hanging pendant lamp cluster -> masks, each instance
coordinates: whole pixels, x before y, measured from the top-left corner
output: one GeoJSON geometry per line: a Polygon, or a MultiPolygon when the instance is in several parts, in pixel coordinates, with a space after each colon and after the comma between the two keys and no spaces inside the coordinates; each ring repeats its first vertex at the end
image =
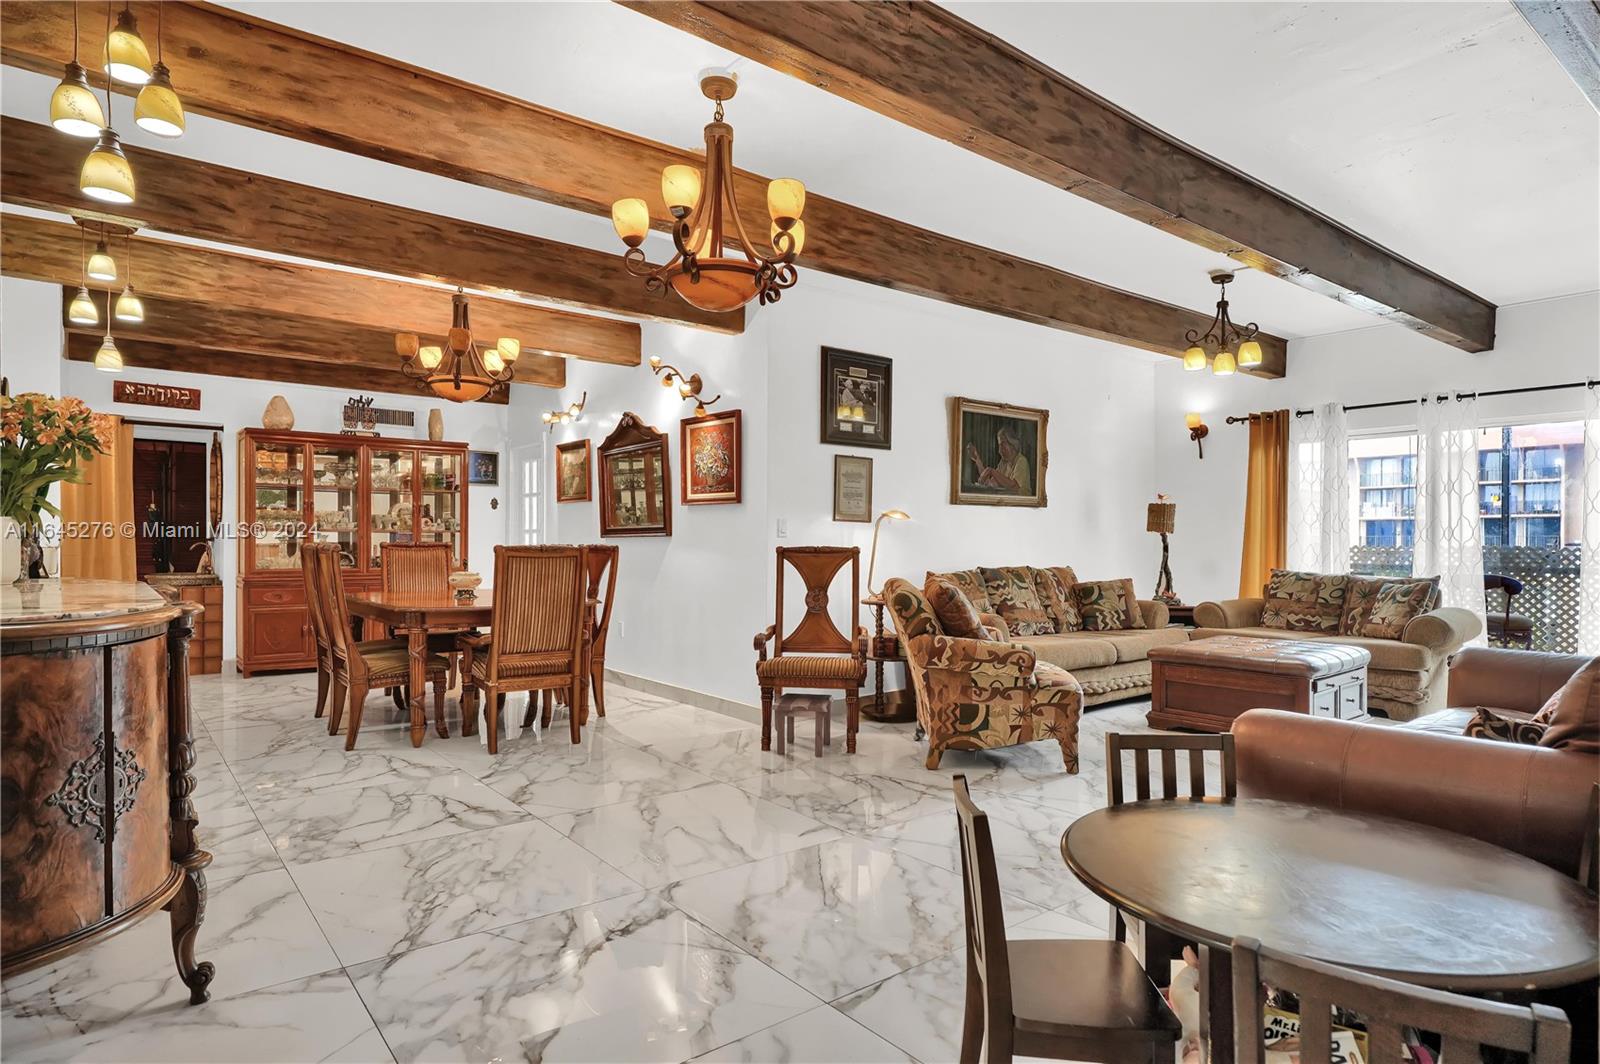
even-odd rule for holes
{"type": "Polygon", "coordinates": [[[1184,336],[1188,345],[1183,357],[1184,368],[1188,371],[1203,371],[1209,363],[1214,374],[1220,376],[1233,375],[1237,369],[1259,366],[1263,360],[1262,348],[1254,338],[1260,330],[1253,321],[1241,328],[1233,323],[1229,315],[1226,286],[1233,281],[1234,275],[1227,271],[1212,272],[1211,279],[1221,290],[1212,322],[1203,334],[1190,329],[1184,336]]]}
{"type": "Polygon", "coordinates": [[[79,58],[78,4],[74,2],[73,57],[66,65],[63,77],[51,96],[50,119],[53,127],[66,135],[97,139],[80,170],[79,186],[83,194],[100,202],[123,206],[135,202],[135,178],[112,123],[111,82],[140,87],[134,110],[135,125],[155,135],[171,138],[183,135],[186,123],[182,101],[171,84],[170,71],[162,61],[161,4],[157,4],[157,58],[152,62],[149,50],[141,35],[130,5],[125,3],[113,28],[108,4],[103,68],[107,76],[104,105],[94,94],[79,58]]]}
{"type": "Polygon", "coordinates": [[[145,319],[144,307],[132,284],[131,227],[113,223],[74,217],[80,228],[80,286],[69,304],[67,315],[70,322],[79,325],[97,326],[101,322],[100,313],[91,291],[90,282],[97,282],[106,293],[106,335],[94,361],[97,368],[115,373],[124,365],[111,333],[111,318],[130,324],[142,323],[145,319]],[[123,238],[126,273],[121,272],[108,247],[118,235],[123,238]],[[112,291],[120,278],[123,288],[113,303],[112,291]],[[95,240],[93,253],[88,250],[91,232],[95,240]]]}
{"type": "Polygon", "coordinates": [[[468,299],[459,287],[453,297],[453,318],[444,345],[423,345],[416,333],[396,333],[396,350],[402,359],[401,369],[407,376],[419,380],[441,398],[456,402],[471,402],[484,398],[496,387],[513,379],[513,365],[521,354],[521,341],[512,337],[501,337],[493,344],[475,342],[470,328],[468,299]]]}
{"type": "Polygon", "coordinates": [[[733,130],[724,120],[723,103],[734,96],[738,84],[730,74],[712,73],[701,78],[701,93],[716,102],[713,122],[705,126],[705,171],[683,164],[668,165],[662,172],[661,194],[673,218],[674,258],[661,268],[650,268],[641,246],[650,228],[649,205],[641,198],[624,198],[613,203],[612,218],[617,234],[628,247],[623,259],[630,272],[645,279],[647,291],[664,292],[669,287],[690,305],[712,312],[735,312],[754,299],[762,305],[776,301],[798,279],[794,261],[805,241],[805,228],[801,219],[805,198],[804,184],[791,178],[769,182],[767,200],[772,223],[766,248],[760,248],[747,235],[736,198],[734,169],[731,161],[733,130]]]}

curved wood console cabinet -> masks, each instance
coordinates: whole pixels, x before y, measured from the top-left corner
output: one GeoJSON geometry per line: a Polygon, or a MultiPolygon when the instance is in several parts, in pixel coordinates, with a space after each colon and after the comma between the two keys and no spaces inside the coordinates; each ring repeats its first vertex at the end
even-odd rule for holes
{"type": "Polygon", "coordinates": [[[214,967],[194,960],[195,939],[205,911],[205,869],[212,857],[197,846],[187,648],[199,605],[168,601],[144,583],[65,579],[34,582],[31,587],[0,585],[0,906],[0,968],[6,976],[47,963],[99,941],[162,909],[170,911],[175,962],[195,1004],[206,1001],[214,967]]]}

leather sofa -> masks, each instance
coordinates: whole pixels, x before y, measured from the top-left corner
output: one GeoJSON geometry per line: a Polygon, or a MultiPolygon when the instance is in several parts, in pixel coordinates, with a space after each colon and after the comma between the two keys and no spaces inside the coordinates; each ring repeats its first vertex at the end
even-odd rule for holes
{"type": "Polygon", "coordinates": [[[1265,598],[1244,598],[1197,604],[1194,613],[1196,627],[1190,636],[1197,639],[1223,634],[1268,639],[1335,642],[1366,649],[1372,657],[1368,670],[1368,708],[1392,719],[1406,721],[1447,707],[1445,677],[1451,656],[1482,631],[1481,621],[1469,610],[1443,606],[1409,620],[1398,640],[1294,631],[1261,626],[1265,598]]]}
{"type": "Polygon", "coordinates": [[[1481,839],[1527,856],[1569,874],[1577,873],[1588,835],[1596,829],[1591,821],[1600,757],[1574,750],[1465,737],[1461,732],[1477,707],[1489,708],[1501,716],[1529,716],[1591,658],[1506,649],[1469,648],[1458,654],[1448,674],[1449,709],[1400,725],[1364,724],[1263,709],[1248,710],[1234,722],[1239,794],[1398,817],[1481,839]]]}

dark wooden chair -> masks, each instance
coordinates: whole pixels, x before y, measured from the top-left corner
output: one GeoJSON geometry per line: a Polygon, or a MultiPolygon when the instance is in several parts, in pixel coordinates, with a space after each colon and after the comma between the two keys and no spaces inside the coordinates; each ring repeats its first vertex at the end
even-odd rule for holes
{"type": "Polygon", "coordinates": [[[762,702],[762,750],[771,749],[773,699],[787,689],[844,691],[847,704],[847,752],[854,754],[859,717],[859,690],[865,682],[867,631],[860,623],[859,547],[780,547],[776,549],[776,623],[756,635],[754,645],[758,655],[756,671],[762,702]],[[828,614],[829,590],[839,572],[847,563],[850,567],[851,636],[840,632],[828,614]],[[785,564],[792,566],[805,584],[805,614],[788,635],[783,635],[785,564]],[[772,657],[766,656],[769,642],[773,647],[772,657]]]}
{"type": "Polygon", "coordinates": [[[1108,733],[1107,738],[1108,806],[1113,808],[1126,802],[1122,751],[1132,751],[1134,758],[1135,800],[1143,801],[1151,799],[1151,752],[1159,753],[1161,769],[1161,799],[1206,798],[1205,757],[1206,753],[1218,753],[1221,763],[1221,793],[1213,796],[1231,799],[1237,796],[1237,778],[1233,736],[1227,733],[1211,735],[1165,733],[1149,734],[1108,733]],[[1177,754],[1187,752],[1188,794],[1180,796],[1177,754]]]}
{"type": "Polygon", "coordinates": [[[464,734],[475,734],[477,723],[477,695],[484,692],[488,752],[498,753],[498,722],[507,692],[563,690],[571,708],[571,742],[580,743],[588,682],[587,645],[589,600],[586,594],[587,546],[496,546],[491,632],[461,636],[463,684],[462,703],[464,734]]]}
{"type": "MultiPolygon", "coordinates": [[[[618,546],[588,544],[587,548],[588,606],[590,635],[589,650],[589,673],[594,707],[599,717],[605,718],[604,685],[604,667],[607,639],[615,594],[619,551],[618,546]]],[[[553,692],[547,689],[543,696],[542,729],[551,725],[553,692]]],[[[532,723],[534,704],[531,698],[522,726],[527,727],[532,723]]]]}
{"type": "Polygon", "coordinates": [[[1545,1005],[1518,1006],[1457,995],[1365,974],[1266,948],[1254,939],[1237,938],[1231,947],[1237,1064],[1265,1064],[1262,1010],[1265,999],[1263,984],[1296,994],[1300,1004],[1301,1033],[1299,1054],[1302,1064],[1329,1064],[1331,1053],[1330,1009],[1335,1005],[1356,1013],[1366,1022],[1369,1060],[1377,1064],[1398,1064],[1403,1059],[1402,1028],[1409,1027],[1442,1037],[1442,1060],[1478,1061],[1485,1045],[1526,1055],[1531,1064],[1568,1064],[1572,1031],[1563,1012],[1545,1005]]]}
{"type": "MultiPolygon", "coordinates": [[[[453,564],[453,546],[448,543],[418,543],[408,544],[384,542],[380,544],[380,561],[384,590],[390,592],[413,592],[450,594],[449,579],[453,564]]],[[[432,632],[428,636],[428,649],[445,657],[450,666],[449,684],[453,688],[457,682],[459,649],[457,645],[458,636],[472,629],[432,632]]]]}
{"type": "Polygon", "coordinates": [[[1525,649],[1533,649],[1534,624],[1529,617],[1511,613],[1513,597],[1522,592],[1524,587],[1522,582],[1512,577],[1487,573],[1484,578],[1486,605],[1486,623],[1488,640],[1503,646],[1519,646],[1525,649]],[[1497,610],[1491,594],[1494,590],[1501,592],[1501,608],[1497,610]]]}
{"type": "Polygon", "coordinates": [[[1131,951],[1119,942],[1088,940],[1007,940],[990,828],[985,814],[973,803],[963,774],[953,778],[961,857],[966,938],[966,999],[960,1059],[964,1064],[1006,1064],[1016,1055],[1118,1064],[1170,1064],[1182,1026],[1131,951]]]}
{"type": "MultiPolygon", "coordinates": [[[[337,734],[348,697],[349,715],[345,749],[353,749],[359,732],[366,696],[374,688],[393,689],[397,695],[397,704],[404,705],[409,695],[409,653],[404,643],[397,640],[354,641],[338,551],[334,544],[318,544],[315,550],[322,613],[332,652],[332,707],[329,717],[329,735],[337,734]]],[[[433,687],[436,721],[443,722],[449,668],[444,657],[429,653],[424,676],[433,687]]]]}
{"type": "Polygon", "coordinates": [[[322,611],[319,575],[319,567],[316,561],[318,544],[303,542],[300,547],[299,555],[309,618],[316,647],[317,691],[314,718],[321,718],[325,711],[325,706],[332,682],[332,651],[322,611]]]}

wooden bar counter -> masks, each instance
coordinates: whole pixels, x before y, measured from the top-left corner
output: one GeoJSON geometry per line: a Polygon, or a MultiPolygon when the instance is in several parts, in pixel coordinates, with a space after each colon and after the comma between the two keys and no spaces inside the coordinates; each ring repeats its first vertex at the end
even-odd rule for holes
{"type": "Polygon", "coordinates": [[[206,908],[205,868],[212,858],[197,845],[187,651],[199,605],[168,601],[146,583],[64,579],[0,585],[0,908],[0,969],[7,976],[53,961],[108,937],[161,910],[170,910],[175,962],[195,1004],[206,1000],[214,966],[195,962],[195,939],[206,908]]]}

